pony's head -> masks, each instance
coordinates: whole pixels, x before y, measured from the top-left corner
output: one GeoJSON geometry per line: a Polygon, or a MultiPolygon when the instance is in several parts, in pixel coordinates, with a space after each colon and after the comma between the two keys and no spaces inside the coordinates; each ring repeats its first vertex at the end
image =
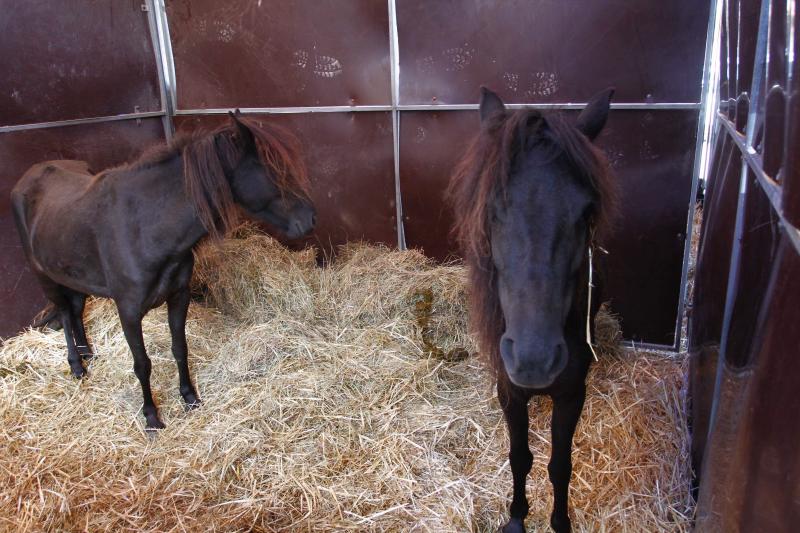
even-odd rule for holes
{"type": "Polygon", "coordinates": [[[234,199],[250,216],[270,224],[291,239],[302,237],[315,227],[315,210],[309,196],[309,187],[305,169],[294,137],[285,130],[259,125],[255,120],[231,114],[231,119],[235,128],[234,141],[241,146],[243,156],[231,174],[230,185],[234,199]]]}
{"type": "Polygon", "coordinates": [[[489,352],[496,371],[504,370],[515,385],[528,388],[544,388],[550,385],[566,367],[568,359],[566,336],[571,326],[576,334],[581,332],[579,323],[568,324],[568,317],[575,304],[576,292],[585,289],[588,248],[594,228],[604,223],[612,195],[606,158],[591,144],[605,125],[613,90],[607,90],[594,97],[573,125],[559,115],[528,109],[509,112],[496,94],[482,88],[480,108],[481,130],[471,152],[455,176],[451,191],[458,223],[456,231],[471,269],[472,310],[476,317],[474,321],[484,351],[489,352]]]}
{"type": "Polygon", "coordinates": [[[230,114],[230,122],[209,135],[187,145],[183,151],[186,190],[193,200],[199,217],[212,236],[218,236],[234,226],[240,209],[250,217],[268,224],[290,239],[301,237],[309,233],[315,225],[315,210],[309,195],[309,182],[296,138],[286,130],[273,125],[261,124],[254,119],[242,116],[238,112],[230,114]]]}

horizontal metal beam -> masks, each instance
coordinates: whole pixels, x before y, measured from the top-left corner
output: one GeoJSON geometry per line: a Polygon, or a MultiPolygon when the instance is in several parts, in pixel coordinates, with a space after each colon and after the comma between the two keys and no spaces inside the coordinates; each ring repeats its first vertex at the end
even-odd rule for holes
{"type": "Polygon", "coordinates": [[[643,350],[641,351],[653,352],[669,356],[675,356],[678,350],[676,349],[675,345],[660,344],[635,341],[635,340],[626,339],[621,341],[620,345],[624,348],[632,349],[635,351],[643,350]]]}
{"type": "MultiPolygon", "coordinates": [[[[366,105],[344,106],[315,106],[235,108],[181,109],[175,111],[175,115],[207,115],[222,114],[239,109],[242,113],[259,114],[289,114],[312,113],[363,112],[414,111],[454,111],[477,110],[478,104],[417,104],[412,105],[366,105]]],[[[612,103],[610,108],[620,110],[700,110],[701,103],[612,103]]],[[[588,104],[584,103],[531,103],[527,104],[506,104],[508,109],[521,109],[525,108],[563,110],[576,109],[582,109],[588,104]]]]}
{"type": "Polygon", "coordinates": [[[800,231],[784,218],[782,208],[782,188],[778,183],[765,173],[763,169],[761,156],[747,144],[745,136],[736,130],[734,123],[723,113],[718,112],[718,119],[723,126],[742,154],[743,159],[770,201],[774,210],[778,214],[780,221],[797,252],[800,253],[800,231]]]}
{"type": "Polygon", "coordinates": [[[36,129],[60,127],[88,124],[118,121],[158,117],[164,116],[167,112],[161,111],[132,113],[107,116],[64,120],[26,124],[5,126],[0,126],[0,133],[36,129]]]}
{"type": "MultiPolygon", "coordinates": [[[[236,108],[184,109],[175,111],[175,115],[206,115],[225,114],[238,108],[242,113],[259,114],[341,113],[350,112],[388,112],[396,109],[389,105],[363,105],[359,106],[323,106],[236,108]]],[[[25,130],[58,127],[165,116],[167,111],[144,112],[36,123],[4,126],[0,126],[0,133],[25,130]]],[[[700,104],[678,103],[649,104],[645,103],[612,103],[610,108],[621,110],[657,110],[680,109],[700,109],[700,104]]],[[[435,104],[433,105],[400,105],[395,108],[400,111],[445,111],[478,110],[478,104],[435,104]]],[[[582,109],[586,103],[564,103],[560,104],[507,104],[506,108],[515,109],[529,108],[540,109],[582,109]]]]}
{"type": "MultiPolygon", "coordinates": [[[[611,108],[619,110],[697,110],[701,109],[701,103],[611,103],[611,108]]],[[[446,111],[479,110],[479,104],[411,104],[409,105],[398,105],[399,111],[446,111]]],[[[509,109],[525,109],[525,108],[546,110],[550,109],[557,110],[568,110],[572,109],[579,110],[585,108],[588,103],[511,103],[504,106],[509,109]]]]}
{"type": "Polygon", "coordinates": [[[225,114],[232,111],[239,110],[243,113],[256,114],[290,114],[313,113],[362,112],[383,112],[392,111],[392,105],[365,105],[363,106],[317,106],[295,107],[268,107],[248,108],[244,107],[234,108],[187,109],[180,109],[175,111],[175,115],[206,115],[225,114]]]}

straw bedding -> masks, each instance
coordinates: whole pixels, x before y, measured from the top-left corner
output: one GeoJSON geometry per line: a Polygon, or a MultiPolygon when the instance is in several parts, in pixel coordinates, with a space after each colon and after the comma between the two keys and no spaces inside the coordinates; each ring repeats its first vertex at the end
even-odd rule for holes
{"type": "MultiPolygon", "coordinates": [[[[187,327],[192,372],[204,405],[196,411],[183,411],[164,307],[153,311],[144,320],[144,334],[153,365],[153,389],[167,428],[153,437],[145,433],[140,412],[141,393],[113,304],[102,300],[91,300],[86,313],[88,332],[97,355],[82,383],[70,378],[62,332],[32,330],[5,342],[0,352],[0,530],[27,531],[494,531],[505,516],[511,489],[506,430],[489,379],[467,335],[463,267],[435,264],[414,251],[401,252],[363,245],[348,245],[330,267],[318,268],[312,251],[289,252],[267,237],[245,229],[236,238],[202,250],[197,261],[196,285],[207,301],[191,305],[187,327]]],[[[620,329],[613,314],[601,314],[600,361],[591,369],[586,407],[576,434],[571,499],[575,531],[681,531],[688,530],[691,506],[681,358],[616,349],[620,329]]],[[[530,443],[536,459],[528,483],[529,531],[546,531],[552,501],[546,467],[549,450],[549,400],[536,398],[531,404],[530,443]]]]}

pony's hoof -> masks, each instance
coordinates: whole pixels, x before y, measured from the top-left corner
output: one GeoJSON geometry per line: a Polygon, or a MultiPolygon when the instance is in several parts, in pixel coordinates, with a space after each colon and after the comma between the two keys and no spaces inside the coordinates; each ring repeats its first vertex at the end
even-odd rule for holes
{"type": "Polygon", "coordinates": [[[568,516],[566,517],[558,518],[554,516],[551,516],[551,527],[555,533],[571,533],[571,522],[568,516]]]}
{"type": "Polygon", "coordinates": [[[147,419],[145,430],[150,432],[160,430],[166,428],[166,425],[157,417],[151,417],[147,419]]]}
{"type": "Polygon", "coordinates": [[[191,392],[184,395],[183,396],[185,403],[185,409],[187,412],[195,409],[201,406],[202,402],[198,396],[194,393],[191,392]]]}
{"type": "Polygon", "coordinates": [[[501,533],[525,533],[525,529],[524,525],[523,520],[517,519],[512,519],[501,528],[501,533]]]}

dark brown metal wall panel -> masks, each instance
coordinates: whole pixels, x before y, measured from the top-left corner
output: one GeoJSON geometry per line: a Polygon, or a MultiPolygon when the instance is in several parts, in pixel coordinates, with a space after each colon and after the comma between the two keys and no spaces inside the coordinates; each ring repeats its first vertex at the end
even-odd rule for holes
{"type": "Polygon", "coordinates": [[[584,102],[598,90],[607,86],[617,86],[617,102],[699,102],[705,44],[710,2],[691,0],[637,0],[607,0],[600,2],[589,0],[509,0],[490,2],[475,0],[405,0],[397,3],[400,56],[400,99],[402,104],[448,103],[459,104],[477,102],[479,85],[491,85],[507,102],[584,102]]]}
{"type": "Polygon", "coordinates": [[[703,210],[702,230],[697,254],[692,305],[689,315],[688,335],[689,367],[689,392],[691,399],[690,423],[692,434],[691,452],[695,471],[700,471],[708,430],[716,377],[716,366],[719,353],[731,252],[732,248],[741,168],[741,157],[733,142],[727,135],[722,134],[718,137],[713,156],[713,164],[709,175],[703,210]]]}
{"type": "Polygon", "coordinates": [[[794,422],[800,403],[797,392],[800,376],[796,362],[800,335],[796,326],[799,317],[795,298],[800,291],[797,273],[800,269],[800,257],[792,244],[784,237],[772,264],[770,279],[763,294],[762,312],[757,315],[752,352],[748,354],[748,365],[743,369],[724,364],[714,427],[705,450],[696,520],[696,531],[765,531],[786,533],[795,531],[800,517],[800,502],[797,498],[797,477],[800,473],[800,461],[797,451],[797,443],[800,439],[800,426],[794,422]]]}
{"type": "Polygon", "coordinates": [[[177,0],[168,2],[167,8],[175,63],[178,107],[182,109],[209,108],[391,104],[390,78],[388,10],[386,1],[371,0],[239,0],[220,2],[216,0],[177,0]]]}
{"type": "MultiPolygon", "coordinates": [[[[355,112],[351,113],[316,113],[288,115],[258,115],[259,119],[277,123],[295,132],[303,144],[305,157],[312,184],[312,197],[317,208],[317,227],[313,236],[304,242],[317,244],[325,252],[338,245],[349,241],[358,240],[397,246],[392,129],[391,113],[387,112],[355,112]]],[[[179,130],[188,131],[199,127],[212,128],[229,119],[226,115],[176,116],[176,126],[179,130]]]]}
{"type": "Polygon", "coordinates": [[[794,531],[800,522],[800,500],[798,496],[798,480],[800,476],[800,456],[797,452],[797,446],[800,441],[800,424],[796,423],[800,405],[798,386],[800,382],[800,367],[797,363],[798,347],[800,343],[800,309],[797,304],[797,296],[800,292],[800,256],[785,239],[776,262],[775,273],[765,297],[765,307],[753,357],[758,363],[758,371],[754,377],[746,403],[750,407],[743,461],[748,477],[744,490],[744,501],[748,502],[740,521],[741,531],[767,531],[779,533],[794,531]]]}
{"type": "Polygon", "coordinates": [[[142,120],[137,126],[136,121],[121,121],[65,127],[0,133],[0,161],[4,162],[0,170],[0,253],[3,259],[0,263],[0,337],[10,336],[29,324],[34,315],[42,308],[46,301],[27,265],[10,210],[10,191],[21,176],[32,165],[41,161],[55,159],[76,159],[88,161],[93,170],[99,170],[125,162],[136,156],[146,147],[164,138],[161,120],[156,118],[142,120]]]}
{"type": "Polygon", "coordinates": [[[740,367],[748,364],[757,321],[780,240],[778,218],[773,211],[770,202],[751,173],[748,179],[748,191],[746,199],[738,279],[725,356],[726,363],[734,367],[740,367]]]}
{"type": "MultiPolygon", "coordinates": [[[[733,245],[734,231],[741,171],[741,156],[731,140],[725,140],[725,144],[721,148],[719,154],[720,165],[715,173],[710,176],[709,188],[704,205],[704,215],[701,246],[698,251],[695,274],[694,295],[689,328],[689,351],[711,344],[719,346],[721,338],[730,259],[733,245]]],[[[722,140],[727,138],[722,134],[722,140]]]]}
{"type": "MultiPolygon", "coordinates": [[[[622,211],[616,232],[608,241],[608,295],[613,301],[614,310],[621,315],[625,336],[636,340],[669,345],[673,344],[680,285],[687,207],[690,194],[697,113],[692,111],[613,111],[599,142],[608,155],[620,182],[622,211]]],[[[401,116],[401,187],[403,198],[404,226],[408,246],[422,248],[426,254],[441,258],[458,253],[455,244],[447,238],[453,215],[443,206],[442,195],[454,167],[469,139],[476,133],[478,125],[477,111],[404,112],[401,116]]]]}
{"type": "Polygon", "coordinates": [[[734,65],[737,72],[737,82],[738,94],[751,93],[758,35],[759,16],[762,0],[735,0],[734,5],[741,12],[738,21],[738,43],[737,56],[732,56],[738,59],[738,63],[734,59],[734,65]]]}
{"type": "Polygon", "coordinates": [[[143,0],[73,0],[67,3],[39,0],[0,0],[0,112],[0,125],[12,125],[130,113],[136,111],[157,111],[161,109],[158,75],[148,22],[148,13],[142,10],[143,0]]]}

